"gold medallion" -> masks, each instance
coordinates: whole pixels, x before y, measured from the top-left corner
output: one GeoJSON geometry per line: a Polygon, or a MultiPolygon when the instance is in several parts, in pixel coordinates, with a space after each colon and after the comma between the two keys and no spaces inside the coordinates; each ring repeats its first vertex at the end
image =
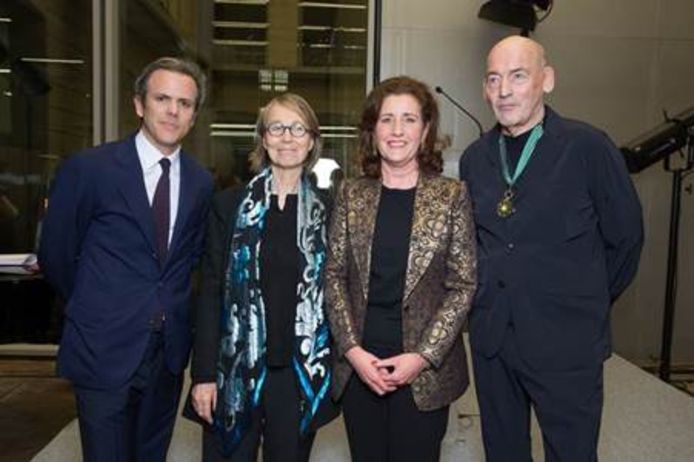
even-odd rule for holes
{"type": "Polygon", "coordinates": [[[513,204],[513,199],[514,195],[513,191],[509,187],[504,193],[502,198],[497,205],[497,215],[502,218],[506,218],[513,214],[515,211],[513,204]]]}

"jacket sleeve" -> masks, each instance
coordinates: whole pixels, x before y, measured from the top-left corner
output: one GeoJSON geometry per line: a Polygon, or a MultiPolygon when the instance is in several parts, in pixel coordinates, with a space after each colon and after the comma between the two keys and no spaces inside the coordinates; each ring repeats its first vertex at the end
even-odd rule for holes
{"type": "Polygon", "coordinates": [[[86,160],[80,154],[64,162],[57,174],[49,195],[48,206],[42,224],[38,255],[39,265],[44,277],[57,291],[64,300],[68,300],[72,293],[81,245],[91,218],[91,204],[94,200],[94,193],[89,191],[89,178],[94,176],[85,171],[86,160]]]}
{"type": "Polygon", "coordinates": [[[214,197],[208,217],[205,235],[205,243],[200,266],[200,292],[195,306],[194,325],[194,343],[191,366],[191,379],[194,384],[212,382],[216,382],[216,368],[219,348],[220,334],[220,319],[222,308],[222,290],[229,250],[228,245],[234,222],[233,217],[239,196],[230,190],[226,190],[219,193],[214,197]]]}
{"type": "Polygon", "coordinates": [[[643,240],[643,228],[641,206],[622,155],[606,135],[600,134],[592,138],[588,147],[591,151],[588,158],[590,179],[589,185],[598,217],[599,227],[605,250],[606,265],[609,281],[610,301],[616,300],[634,278],[638,267],[643,240]]]}
{"type": "Polygon", "coordinates": [[[328,253],[325,271],[327,311],[332,333],[335,343],[337,355],[342,356],[351,348],[358,345],[358,341],[352,317],[352,306],[350,300],[348,286],[348,264],[349,240],[348,236],[347,215],[346,186],[343,182],[338,192],[333,208],[328,240],[328,253]]]}
{"type": "Polygon", "coordinates": [[[450,233],[445,264],[446,269],[444,282],[445,294],[441,304],[424,331],[420,342],[415,351],[422,355],[434,368],[440,367],[444,359],[456,340],[460,335],[474,296],[476,285],[476,239],[470,197],[465,183],[461,183],[460,192],[453,204],[450,213],[450,233]]]}

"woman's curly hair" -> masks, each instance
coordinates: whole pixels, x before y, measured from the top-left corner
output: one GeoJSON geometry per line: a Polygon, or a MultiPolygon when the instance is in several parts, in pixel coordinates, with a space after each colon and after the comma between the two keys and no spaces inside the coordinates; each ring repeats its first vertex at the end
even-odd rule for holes
{"type": "Polygon", "coordinates": [[[381,178],[381,157],[377,150],[375,142],[375,129],[384,100],[390,95],[409,95],[415,98],[420,106],[424,125],[429,129],[417,155],[418,164],[421,172],[429,174],[440,174],[443,169],[442,151],[446,142],[438,138],[440,116],[437,102],[428,86],[422,82],[407,76],[397,76],[383,81],[371,90],[365,101],[359,126],[359,141],[358,160],[363,173],[367,176],[373,178],[381,178]]]}

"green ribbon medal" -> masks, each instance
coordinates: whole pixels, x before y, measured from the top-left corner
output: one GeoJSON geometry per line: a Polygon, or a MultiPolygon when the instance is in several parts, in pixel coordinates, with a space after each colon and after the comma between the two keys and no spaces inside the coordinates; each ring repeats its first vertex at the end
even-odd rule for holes
{"type": "Polygon", "coordinates": [[[497,206],[497,215],[502,218],[507,218],[515,212],[513,201],[515,195],[513,186],[526,167],[535,149],[537,143],[544,133],[542,124],[538,124],[532,130],[524,146],[514,172],[512,176],[508,166],[506,143],[502,133],[499,137],[499,150],[503,176],[508,186],[497,206]]]}

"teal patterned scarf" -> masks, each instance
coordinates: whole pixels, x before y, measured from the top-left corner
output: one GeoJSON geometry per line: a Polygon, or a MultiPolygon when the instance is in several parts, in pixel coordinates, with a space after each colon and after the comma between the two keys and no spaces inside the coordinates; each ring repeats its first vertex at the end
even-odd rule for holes
{"type": "MultiPolygon", "coordinates": [[[[250,424],[252,410],[259,405],[267,372],[265,361],[266,347],[265,309],[260,286],[260,250],[266,214],[270,205],[272,178],[271,168],[267,168],[252,179],[245,189],[236,216],[225,278],[221,324],[221,342],[217,373],[218,403],[215,412],[215,428],[222,437],[225,452],[230,453],[236,448],[250,424]]],[[[331,379],[328,323],[324,313],[323,271],[326,255],[326,210],[307,178],[302,177],[298,191],[297,242],[300,264],[300,279],[297,286],[298,302],[295,321],[295,343],[292,364],[300,391],[301,429],[302,434],[306,432],[322,401],[327,398],[331,379]]]]}

